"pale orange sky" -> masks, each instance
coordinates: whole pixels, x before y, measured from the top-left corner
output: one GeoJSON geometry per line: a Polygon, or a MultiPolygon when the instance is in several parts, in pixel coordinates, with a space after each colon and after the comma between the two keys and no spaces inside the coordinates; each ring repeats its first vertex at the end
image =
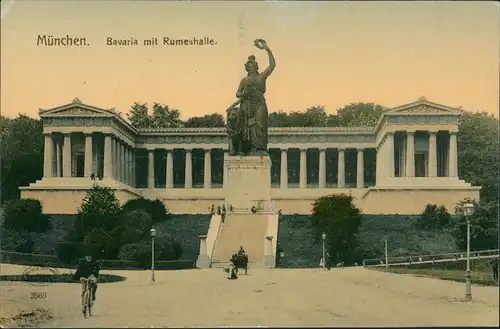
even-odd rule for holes
{"type": "Polygon", "coordinates": [[[68,103],[77,97],[87,104],[105,108],[114,107],[125,113],[133,102],[160,102],[181,110],[183,119],[215,112],[223,113],[233,101],[240,80],[245,74],[243,65],[250,54],[255,54],[262,70],[269,64],[266,53],[253,47],[253,39],[264,38],[275,55],[278,67],[268,81],[267,96],[269,111],[303,110],[312,105],[324,105],[330,113],[351,102],[373,102],[389,107],[411,102],[423,95],[432,101],[451,106],[461,105],[468,110],[489,112],[498,115],[499,93],[499,4],[491,2],[254,2],[83,1],[40,1],[16,0],[1,22],[1,108],[3,115],[14,116],[20,112],[36,117],[39,108],[50,108],[68,103]],[[219,43],[212,47],[106,47],[106,37],[143,39],[164,36],[173,38],[212,37],[219,43]],[[36,44],[38,34],[85,36],[91,45],[87,47],[41,47],[36,44]]]}

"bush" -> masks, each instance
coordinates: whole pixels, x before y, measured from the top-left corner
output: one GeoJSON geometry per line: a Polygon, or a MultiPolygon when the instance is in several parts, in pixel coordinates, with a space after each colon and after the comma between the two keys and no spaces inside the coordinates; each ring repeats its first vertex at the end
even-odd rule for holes
{"type": "Polygon", "coordinates": [[[122,221],[122,225],[123,229],[122,234],[122,244],[129,244],[137,242],[144,238],[150,234],[150,230],[153,224],[150,214],[146,211],[142,209],[135,209],[127,212],[123,214],[122,221]]]}
{"type": "Polygon", "coordinates": [[[102,258],[108,255],[112,256],[108,246],[110,246],[113,241],[107,232],[101,229],[94,229],[88,233],[85,237],[83,241],[83,251],[85,255],[90,255],[96,258],[102,258]]]}
{"type": "MultiPolygon", "coordinates": [[[[119,260],[128,260],[135,261],[144,267],[149,267],[151,264],[151,254],[152,248],[150,239],[144,239],[144,240],[134,243],[123,245],[120,249],[118,256],[119,260]]],[[[165,261],[172,260],[176,260],[180,257],[182,250],[179,243],[175,241],[169,236],[156,237],[155,241],[155,260],[160,260],[165,261]]]]}
{"type": "Polygon", "coordinates": [[[82,248],[81,248],[80,244],[72,242],[63,242],[56,245],[56,251],[57,259],[63,264],[75,264],[78,258],[83,256],[82,248]]]}
{"type": "Polygon", "coordinates": [[[430,230],[442,229],[447,226],[451,224],[451,216],[447,210],[444,206],[439,206],[432,204],[427,204],[424,211],[418,218],[416,224],[417,228],[421,229],[430,230]]]}
{"type": "Polygon", "coordinates": [[[40,201],[35,199],[19,199],[17,200],[11,200],[6,202],[4,210],[4,214],[3,227],[20,231],[35,232],[45,232],[51,229],[50,217],[42,213],[42,207],[40,201]]]}
{"type": "Polygon", "coordinates": [[[326,235],[327,249],[330,254],[329,260],[334,264],[338,262],[343,262],[347,264],[355,263],[356,259],[355,251],[358,245],[358,233],[362,217],[361,211],[352,204],[353,199],[351,195],[340,194],[321,197],[313,204],[313,219],[312,224],[316,230],[316,239],[319,243],[323,231],[326,235]]]}
{"type": "Polygon", "coordinates": [[[165,221],[171,219],[167,209],[162,201],[158,199],[154,200],[151,200],[143,198],[139,198],[137,199],[133,199],[126,202],[122,207],[122,213],[126,213],[135,210],[143,210],[149,213],[153,222],[157,223],[165,221]]]}
{"type": "Polygon", "coordinates": [[[32,253],[34,249],[34,242],[29,232],[24,231],[10,230],[2,229],[2,235],[1,239],[2,243],[2,249],[4,250],[17,252],[22,253],[32,253]]]}

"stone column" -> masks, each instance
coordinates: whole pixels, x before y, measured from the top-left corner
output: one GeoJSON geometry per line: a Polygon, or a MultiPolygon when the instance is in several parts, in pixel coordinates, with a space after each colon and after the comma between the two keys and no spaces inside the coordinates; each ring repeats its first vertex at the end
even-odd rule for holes
{"type": "Polygon", "coordinates": [[[115,139],[115,161],[114,166],[116,170],[116,174],[115,179],[119,181],[121,180],[121,169],[120,165],[121,161],[120,156],[120,142],[116,137],[115,139]]]}
{"type": "MultiPolygon", "coordinates": [[[[228,177],[226,168],[225,163],[225,161],[223,161],[223,187],[225,188],[227,183],[227,179],[228,177]]],[[[224,160],[228,158],[229,154],[229,152],[228,150],[224,150],[224,160]]]]}
{"type": "Polygon", "coordinates": [[[92,175],[93,159],[93,151],[92,147],[93,147],[92,133],[84,133],[85,137],[85,141],[84,160],[84,177],[88,178],[92,175]]]}
{"type": "Polygon", "coordinates": [[[211,172],[211,151],[210,149],[206,149],[205,151],[204,164],[204,188],[211,188],[211,179],[212,181],[211,172]]]}
{"type": "Polygon", "coordinates": [[[72,169],[71,162],[71,135],[70,133],[66,133],[64,134],[63,155],[63,177],[71,177],[71,167],[72,169]]]}
{"type": "Polygon", "coordinates": [[[122,143],[120,143],[120,164],[119,162],[121,177],[121,181],[122,183],[126,183],[126,168],[125,149],[125,145],[122,141],[122,143]]]}
{"type": "Polygon", "coordinates": [[[166,161],[166,188],[173,188],[173,177],[174,179],[173,170],[173,150],[171,150],[167,149],[166,152],[167,152],[166,161]]]}
{"type": "Polygon", "coordinates": [[[186,149],[185,152],[185,188],[192,188],[192,150],[190,149],[186,149]]]}
{"type": "Polygon", "coordinates": [[[124,159],[125,157],[124,166],[124,182],[128,185],[130,185],[130,169],[131,163],[129,146],[128,145],[124,145],[124,159]]]}
{"type": "Polygon", "coordinates": [[[436,132],[429,131],[429,143],[428,156],[429,154],[428,164],[429,168],[428,169],[428,176],[431,177],[437,177],[437,153],[436,132]]]}
{"type": "Polygon", "coordinates": [[[414,133],[416,132],[411,131],[407,131],[407,138],[406,143],[407,141],[406,154],[406,176],[409,177],[414,177],[415,175],[415,161],[414,140],[414,133]]]}
{"type": "Polygon", "coordinates": [[[132,159],[132,187],[136,188],[136,151],[133,147],[133,149],[131,149],[132,159]]]}
{"type": "Polygon", "coordinates": [[[113,158],[112,149],[113,139],[112,135],[108,134],[106,134],[104,140],[104,163],[103,174],[103,178],[110,179],[114,178],[113,177],[113,158]]]}
{"type": "Polygon", "coordinates": [[[58,137],[56,140],[56,173],[57,177],[61,177],[62,176],[61,159],[61,142],[58,135],[58,137]]]}
{"type": "Polygon", "coordinates": [[[210,266],[210,260],[207,253],[207,247],[206,243],[207,235],[199,235],[200,243],[200,248],[198,258],[196,264],[197,268],[209,268],[210,266]]]}
{"type": "Polygon", "coordinates": [[[319,149],[319,188],[326,188],[326,149],[319,149]]]}
{"type": "Polygon", "coordinates": [[[280,181],[280,188],[284,189],[288,188],[288,167],[287,163],[288,161],[287,157],[288,149],[281,149],[281,162],[280,181]]]}
{"type": "Polygon", "coordinates": [[[455,131],[450,131],[449,144],[449,155],[448,176],[450,177],[458,177],[457,163],[457,132],[455,131]]]}
{"type": "Polygon", "coordinates": [[[357,188],[364,188],[364,149],[358,147],[357,152],[357,188]]]}
{"type": "Polygon", "coordinates": [[[154,149],[148,149],[148,188],[152,189],[155,188],[155,184],[154,161],[154,149]]]}
{"type": "Polygon", "coordinates": [[[299,187],[302,188],[307,188],[307,149],[300,149],[300,168],[299,187]]]}
{"type": "Polygon", "coordinates": [[[338,188],[344,188],[345,186],[345,149],[338,149],[338,188]]]}
{"type": "Polygon", "coordinates": [[[51,133],[47,133],[45,134],[44,135],[44,144],[45,142],[44,149],[44,175],[42,175],[46,178],[54,176],[53,175],[52,167],[53,149],[53,144],[52,135],[51,133]]]}
{"type": "MultiPolygon", "coordinates": [[[[388,176],[389,177],[394,177],[394,171],[395,173],[394,164],[394,132],[388,132],[386,136],[387,136],[387,140],[386,140],[388,147],[388,154],[389,160],[387,164],[388,176]]],[[[384,163],[387,161],[384,157],[383,162],[384,163]]],[[[382,166],[383,168],[383,164],[381,164],[382,166]]]]}

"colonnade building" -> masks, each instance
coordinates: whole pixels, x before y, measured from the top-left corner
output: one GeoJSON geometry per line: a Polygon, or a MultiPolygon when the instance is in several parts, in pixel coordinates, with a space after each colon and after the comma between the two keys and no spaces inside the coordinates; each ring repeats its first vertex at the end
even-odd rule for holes
{"type": "MultiPolygon", "coordinates": [[[[480,187],[474,187],[458,178],[457,146],[458,118],[462,112],[458,109],[434,103],[421,98],[414,102],[384,111],[376,125],[372,127],[306,127],[270,128],[268,146],[272,162],[271,177],[273,206],[285,213],[307,214],[311,212],[313,201],[322,196],[340,193],[352,194],[356,205],[366,214],[420,214],[428,203],[444,205],[452,212],[456,203],[466,198],[478,198],[480,187]]],[[[228,143],[225,128],[190,128],[136,129],[114,111],[86,105],[76,98],[72,103],[40,111],[45,141],[43,178],[27,187],[21,187],[21,197],[40,199],[44,212],[51,214],[75,214],[87,191],[95,184],[112,187],[121,202],[140,197],[162,199],[171,213],[207,213],[211,205],[223,203],[225,173],[223,160],[228,154],[228,143]]]]}

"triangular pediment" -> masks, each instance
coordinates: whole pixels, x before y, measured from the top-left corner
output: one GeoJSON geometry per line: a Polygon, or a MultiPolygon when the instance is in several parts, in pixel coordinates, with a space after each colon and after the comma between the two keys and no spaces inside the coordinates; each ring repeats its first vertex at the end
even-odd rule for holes
{"type": "Polygon", "coordinates": [[[415,102],[399,106],[388,110],[385,114],[428,114],[459,115],[463,112],[461,110],[444,105],[439,104],[428,101],[424,99],[420,99],[415,102]]]}
{"type": "Polygon", "coordinates": [[[40,117],[69,116],[114,116],[114,114],[107,110],[95,107],[78,102],[72,102],[74,103],[64,105],[52,109],[42,110],[41,109],[39,113],[40,117]]]}

